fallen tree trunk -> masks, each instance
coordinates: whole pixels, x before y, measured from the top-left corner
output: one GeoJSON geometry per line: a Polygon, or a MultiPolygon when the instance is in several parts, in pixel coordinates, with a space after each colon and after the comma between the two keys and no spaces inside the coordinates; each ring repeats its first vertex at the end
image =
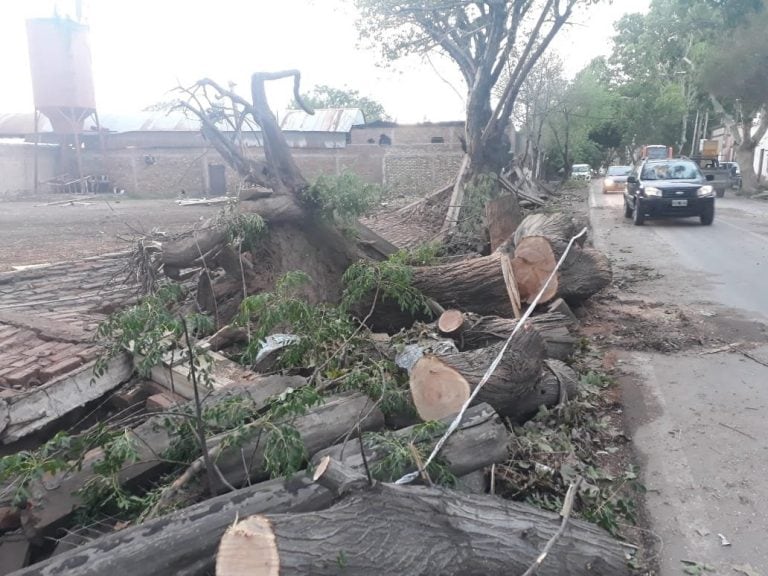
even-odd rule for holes
{"type": "MultiPolygon", "coordinates": [[[[409,382],[414,404],[420,417],[425,420],[441,419],[457,412],[468,399],[481,380],[484,374],[501,350],[504,343],[499,342],[485,348],[440,356],[425,355],[416,362],[410,372],[409,382]]],[[[475,403],[486,402],[503,416],[522,398],[532,392],[540,374],[542,361],[545,355],[544,343],[540,335],[533,328],[520,330],[510,344],[496,369],[475,399],[475,403]]]]}
{"type": "MultiPolygon", "coordinates": [[[[456,476],[463,476],[472,472],[505,460],[508,456],[509,433],[499,417],[488,404],[481,404],[468,408],[461,423],[445,444],[440,452],[440,459],[445,462],[450,472],[456,476]]],[[[382,480],[381,474],[388,474],[388,470],[382,470],[380,465],[390,454],[391,445],[387,443],[372,443],[364,440],[365,452],[365,462],[357,442],[339,444],[320,451],[311,460],[316,467],[324,457],[329,456],[357,473],[365,473],[366,464],[376,478],[382,480]]],[[[434,445],[443,434],[444,428],[440,428],[426,439],[420,439],[416,436],[418,425],[400,429],[391,434],[396,441],[410,442],[414,441],[431,451],[434,445]]],[[[442,420],[446,428],[456,415],[453,414],[442,420]]],[[[398,476],[413,471],[409,469],[398,471],[398,476]]],[[[394,481],[398,478],[385,478],[394,481]]]]}
{"type": "MultiPolygon", "coordinates": [[[[463,314],[455,309],[445,312],[457,313],[444,320],[442,315],[436,326],[440,332],[454,338],[462,351],[481,348],[508,338],[518,323],[516,319],[503,318],[496,316],[481,316],[470,313],[463,314]],[[447,325],[451,330],[446,330],[447,325]]],[[[546,357],[561,360],[568,358],[572,353],[578,339],[571,335],[569,328],[574,322],[568,317],[556,312],[550,312],[529,317],[527,322],[538,331],[544,342],[546,357]]]]}
{"type": "MultiPolygon", "coordinates": [[[[538,214],[529,216],[520,224],[511,241],[514,246],[514,256],[512,266],[517,279],[521,300],[530,304],[541,289],[557,263],[564,253],[570,241],[579,231],[573,220],[562,213],[538,214]]],[[[545,303],[559,296],[570,304],[579,303],[597,293],[611,282],[612,276],[610,262],[602,253],[590,248],[583,248],[584,237],[580,237],[574,244],[540,303],[545,303]]]]}
{"type": "Polygon", "coordinates": [[[513,423],[523,423],[536,414],[541,406],[551,407],[565,402],[569,399],[577,398],[579,386],[579,381],[577,373],[563,362],[556,360],[546,360],[539,379],[532,392],[524,397],[514,406],[510,410],[507,416],[513,423]]]}
{"type": "MultiPolygon", "coordinates": [[[[552,241],[569,242],[571,238],[577,235],[581,229],[576,224],[573,218],[561,212],[545,213],[532,214],[528,216],[518,225],[512,238],[512,244],[517,247],[524,238],[532,236],[542,236],[552,241]]],[[[582,247],[586,238],[582,237],[575,242],[582,247]]]]}
{"type": "Polygon", "coordinates": [[[522,213],[516,194],[508,194],[496,199],[488,202],[485,207],[485,220],[488,231],[491,251],[495,251],[500,246],[514,233],[523,219],[522,213]]]}
{"type": "MultiPolygon", "coordinates": [[[[287,422],[298,432],[307,458],[311,458],[317,451],[332,445],[346,438],[354,438],[360,432],[382,429],[384,425],[384,416],[378,407],[365,395],[356,393],[336,396],[327,398],[324,404],[309,410],[306,414],[298,416],[287,422]]],[[[238,444],[224,449],[216,460],[216,464],[224,477],[233,485],[238,486],[249,480],[256,482],[267,478],[266,452],[273,434],[283,433],[273,428],[257,430],[238,444]]],[[[215,438],[210,444],[212,448],[218,443],[215,438]]]]}
{"type": "MultiPolygon", "coordinates": [[[[25,508],[22,515],[25,532],[32,537],[56,526],[83,504],[77,492],[96,476],[93,467],[104,459],[103,449],[95,449],[87,454],[80,468],[61,473],[32,484],[30,488],[32,505],[25,508]]],[[[186,420],[183,416],[157,415],[128,432],[137,455],[132,462],[126,463],[118,474],[118,481],[122,484],[128,484],[143,478],[156,476],[169,465],[162,456],[173,442],[173,437],[164,422],[179,423],[186,420]]],[[[300,388],[306,384],[306,379],[296,376],[271,376],[262,378],[247,385],[235,385],[220,390],[203,399],[203,406],[208,407],[227,398],[238,396],[247,397],[255,410],[262,410],[277,396],[290,388],[300,388]]],[[[194,402],[190,402],[185,405],[191,411],[194,402]]]]}
{"type": "Polygon", "coordinates": [[[488,315],[513,316],[514,314],[501,269],[501,253],[497,251],[488,256],[433,266],[413,268],[413,285],[424,294],[432,298],[445,308],[453,308],[488,315]]]}
{"type": "MultiPolygon", "coordinates": [[[[452,308],[484,315],[511,317],[516,315],[502,270],[502,260],[508,257],[505,251],[510,247],[506,244],[488,256],[434,266],[413,268],[413,286],[445,308],[452,308]]],[[[550,290],[540,302],[540,305],[560,296],[569,303],[579,303],[595,294],[609,284],[612,278],[610,264],[607,258],[596,250],[574,246],[561,267],[550,290]]],[[[550,246],[549,242],[537,236],[524,239],[520,254],[524,254],[528,249],[525,244],[538,243],[528,262],[521,257],[512,258],[512,267],[517,288],[523,301],[531,302],[553,269],[565,246],[550,246]],[[536,268],[537,282],[525,286],[520,282],[528,276],[523,269],[536,268]],[[546,246],[542,253],[542,240],[546,246]]]]}
{"type": "Polygon", "coordinates": [[[523,574],[536,561],[545,545],[552,539],[554,544],[536,572],[541,576],[623,576],[629,574],[623,546],[599,527],[574,519],[558,537],[561,520],[557,514],[493,497],[464,494],[449,489],[386,484],[365,488],[364,479],[331,461],[316,471],[317,480],[345,495],[339,503],[325,510],[302,514],[276,514],[251,516],[233,525],[222,538],[216,562],[216,575],[221,576],[287,576],[311,574],[379,575],[448,576],[523,574]]]}
{"type": "Polygon", "coordinates": [[[123,576],[204,576],[214,572],[215,553],[223,534],[239,517],[266,512],[308,512],[328,507],[333,501],[332,493],[318,484],[314,483],[302,473],[290,479],[278,479],[218,496],[159,518],[109,534],[90,543],[38,563],[18,572],[18,576],[101,576],[108,574],[123,576]]]}

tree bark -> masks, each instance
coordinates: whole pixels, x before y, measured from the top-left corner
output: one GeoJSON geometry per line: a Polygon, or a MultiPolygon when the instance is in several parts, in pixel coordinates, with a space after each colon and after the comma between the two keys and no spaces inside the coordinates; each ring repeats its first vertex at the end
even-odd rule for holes
{"type": "Polygon", "coordinates": [[[521,209],[516,195],[512,194],[508,194],[486,203],[485,213],[486,223],[489,233],[490,247],[491,251],[494,251],[512,236],[523,219],[521,209]]]}
{"type": "MultiPolygon", "coordinates": [[[[355,393],[326,398],[325,403],[288,422],[298,431],[304,446],[306,457],[311,458],[317,451],[332,445],[345,437],[354,438],[356,433],[381,429],[384,425],[384,416],[369,398],[361,394],[355,393]]],[[[257,482],[268,477],[266,466],[266,450],[271,435],[280,433],[274,430],[263,429],[257,430],[239,444],[225,448],[216,460],[216,465],[228,482],[236,486],[242,485],[247,481],[257,482]]],[[[215,447],[217,440],[213,439],[210,445],[215,447]]]]}
{"type": "Polygon", "coordinates": [[[514,316],[514,312],[505,285],[501,267],[501,253],[495,252],[489,256],[429,267],[417,267],[413,269],[413,285],[424,294],[432,298],[446,308],[455,308],[484,315],[514,316]]]}
{"type": "MultiPolygon", "coordinates": [[[[508,338],[519,320],[490,316],[483,317],[467,313],[464,320],[464,328],[456,338],[461,350],[478,349],[508,338]]],[[[576,338],[571,335],[569,328],[572,321],[567,317],[559,313],[550,312],[529,317],[528,321],[542,337],[544,343],[546,357],[563,360],[570,356],[576,344],[576,338]]]]}
{"type": "MultiPolygon", "coordinates": [[[[505,427],[490,405],[482,403],[468,409],[461,423],[444,445],[440,453],[440,457],[454,476],[462,476],[495,463],[502,462],[508,458],[509,435],[505,427]]],[[[365,441],[365,463],[357,442],[349,442],[332,446],[317,453],[313,459],[313,464],[317,465],[323,457],[328,456],[342,463],[357,473],[364,474],[366,464],[376,477],[377,466],[388,456],[387,446],[383,445],[373,448],[365,441]]],[[[413,438],[417,425],[395,431],[392,436],[407,442],[413,438]]],[[[418,443],[425,445],[430,452],[443,433],[444,429],[439,429],[432,437],[418,443]]],[[[453,414],[441,420],[446,427],[451,423],[455,416],[453,414]]],[[[412,471],[404,469],[403,474],[412,471]]]]}
{"type": "MultiPolygon", "coordinates": [[[[464,494],[449,489],[384,484],[351,494],[329,509],[305,514],[277,514],[249,517],[232,526],[222,539],[216,562],[218,576],[344,575],[485,576],[521,574],[536,560],[543,547],[557,533],[561,520],[557,514],[493,497],[464,494]]],[[[629,573],[622,545],[601,529],[580,520],[571,520],[567,529],[557,541],[537,572],[541,576],[623,576],[629,573]]]]}
{"type": "MultiPolygon", "coordinates": [[[[96,449],[87,454],[81,467],[32,484],[30,488],[34,505],[25,508],[22,515],[25,532],[31,536],[43,533],[57,526],[82,505],[82,500],[76,492],[96,476],[93,467],[103,460],[104,452],[100,449],[96,449]]],[[[173,442],[173,437],[164,424],[166,420],[177,423],[183,422],[184,417],[169,415],[159,415],[151,418],[128,433],[136,452],[135,461],[125,464],[118,474],[120,484],[130,484],[142,478],[151,478],[161,473],[168,465],[163,455],[173,442]]],[[[306,379],[296,376],[270,376],[261,378],[250,384],[227,387],[212,394],[203,401],[203,406],[208,407],[228,398],[247,397],[257,411],[263,409],[277,396],[290,388],[296,389],[306,385],[306,379]]],[[[185,405],[192,414],[193,401],[185,405]]]]}
{"type": "Polygon", "coordinates": [[[108,574],[123,576],[205,576],[213,573],[215,566],[215,553],[223,534],[239,517],[268,512],[309,512],[328,507],[333,501],[332,493],[301,473],[290,479],[278,479],[218,496],[159,518],[106,535],[87,544],[33,565],[19,572],[17,576],[101,576],[108,574]]]}
{"type": "MultiPolygon", "coordinates": [[[[485,348],[440,356],[426,355],[417,361],[410,373],[409,382],[414,404],[420,417],[425,420],[441,419],[457,412],[480,382],[484,374],[501,350],[504,343],[500,342],[485,348]]],[[[518,332],[510,344],[495,371],[476,397],[475,403],[487,402],[501,415],[506,415],[520,399],[532,392],[539,377],[545,352],[544,345],[540,335],[533,329],[523,329],[518,332]]]]}
{"type": "MultiPolygon", "coordinates": [[[[512,244],[517,247],[523,239],[530,236],[542,236],[551,241],[567,242],[578,233],[580,229],[571,217],[561,212],[547,214],[541,213],[528,215],[518,226],[512,238],[512,244]]],[[[585,236],[576,241],[581,246],[584,244],[585,236]]]]}
{"type": "Polygon", "coordinates": [[[546,360],[540,377],[532,393],[522,398],[509,412],[507,416],[512,422],[520,424],[525,422],[536,414],[541,406],[552,407],[573,398],[578,394],[579,382],[577,373],[563,362],[556,360],[546,360]]]}

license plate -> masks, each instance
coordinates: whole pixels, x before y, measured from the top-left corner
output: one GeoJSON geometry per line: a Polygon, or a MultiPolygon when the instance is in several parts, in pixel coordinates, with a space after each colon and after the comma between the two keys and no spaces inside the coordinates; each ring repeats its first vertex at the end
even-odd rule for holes
{"type": "Polygon", "coordinates": [[[674,207],[678,207],[687,206],[689,202],[685,199],[681,199],[677,200],[672,200],[670,204],[674,207]]]}

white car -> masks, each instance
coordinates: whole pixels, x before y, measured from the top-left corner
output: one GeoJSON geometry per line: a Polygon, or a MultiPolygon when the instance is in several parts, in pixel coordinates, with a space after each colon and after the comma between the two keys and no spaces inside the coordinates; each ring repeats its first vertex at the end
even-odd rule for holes
{"type": "Polygon", "coordinates": [[[592,174],[591,168],[589,164],[573,164],[571,171],[571,178],[574,180],[585,181],[589,182],[590,180],[591,182],[592,174]]]}

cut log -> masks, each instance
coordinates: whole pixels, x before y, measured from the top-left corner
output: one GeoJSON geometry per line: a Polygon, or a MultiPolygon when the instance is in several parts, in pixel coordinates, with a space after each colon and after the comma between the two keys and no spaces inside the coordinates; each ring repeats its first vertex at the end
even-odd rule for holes
{"type": "MultiPolygon", "coordinates": [[[[23,513],[24,531],[31,536],[46,532],[57,525],[83,504],[76,492],[96,476],[92,468],[103,459],[103,450],[97,449],[88,453],[79,469],[60,473],[53,477],[46,477],[43,481],[33,483],[30,488],[33,505],[26,508],[23,513]]],[[[162,456],[171,445],[173,438],[164,425],[166,419],[179,422],[183,420],[181,416],[157,415],[129,432],[136,452],[135,461],[125,464],[117,477],[122,484],[129,484],[143,477],[151,477],[160,473],[167,465],[162,456]]],[[[247,396],[256,410],[266,408],[273,398],[291,388],[296,389],[306,385],[306,379],[296,376],[272,376],[261,378],[247,385],[234,385],[212,394],[203,400],[203,406],[211,406],[220,401],[237,396],[247,396]]],[[[187,408],[194,406],[190,401],[187,408]]]]}
{"type": "Polygon", "coordinates": [[[424,294],[434,299],[447,309],[453,308],[485,315],[513,316],[514,312],[504,280],[501,261],[501,254],[497,251],[488,256],[434,266],[413,268],[413,285],[424,294]]]}
{"type": "Polygon", "coordinates": [[[558,291],[559,280],[557,274],[547,283],[556,267],[557,262],[550,243],[545,237],[531,236],[522,239],[516,246],[511,264],[517,284],[520,301],[531,304],[546,284],[546,288],[540,298],[540,302],[546,302],[554,298],[558,291]]]}
{"type": "MultiPolygon", "coordinates": [[[[524,219],[517,228],[512,239],[512,244],[516,247],[519,245],[522,239],[531,236],[542,236],[552,241],[569,242],[571,238],[580,232],[580,228],[578,228],[572,217],[560,212],[546,213],[531,214],[524,219]]],[[[577,242],[579,246],[583,245],[586,238],[582,237],[577,242]]]]}
{"type": "MultiPolygon", "coordinates": [[[[346,438],[355,438],[358,432],[362,432],[381,429],[384,425],[384,416],[377,406],[367,397],[361,394],[354,393],[327,398],[324,404],[310,410],[304,415],[296,417],[289,422],[298,432],[304,445],[306,455],[309,459],[317,452],[346,438]]],[[[270,435],[278,433],[273,431],[258,431],[245,439],[239,445],[225,448],[216,460],[216,465],[228,482],[236,486],[241,485],[247,481],[257,482],[267,477],[265,452],[270,440],[270,435]]],[[[214,446],[218,443],[215,438],[209,445],[214,446]]]]}
{"type": "MultiPolygon", "coordinates": [[[[563,360],[569,357],[574,351],[577,341],[568,328],[572,321],[562,314],[550,312],[529,317],[527,322],[538,331],[544,341],[546,357],[563,360]]],[[[481,348],[509,337],[517,324],[518,320],[491,316],[482,317],[467,313],[465,320],[465,328],[461,334],[460,344],[462,350],[481,348]]]]}
{"type": "Polygon", "coordinates": [[[508,194],[486,203],[485,212],[485,219],[489,234],[491,252],[494,251],[508,239],[511,237],[523,219],[522,213],[516,194],[508,194]]]}
{"type": "Polygon", "coordinates": [[[575,371],[562,362],[555,360],[546,360],[541,375],[532,393],[521,399],[510,411],[507,416],[513,423],[522,423],[529,419],[537,413],[541,406],[552,407],[568,399],[575,398],[578,393],[578,376],[575,371]]]}
{"type": "Polygon", "coordinates": [[[569,319],[569,326],[574,327],[578,327],[580,323],[579,319],[576,316],[568,305],[561,297],[551,302],[547,308],[548,312],[553,312],[561,314],[569,319]]]}
{"type": "MultiPolygon", "coordinates": [[[[578,304],[586,300],[609,285],[612,280],[612,268],[609,260],[603,253],[591,248],[585,248],[579,249],[574,246],[561,267],[559,275],[559,287],[558,296],[564,299],[568,304],[578,304]]],[[[553,247],[558,258],[562,255],[565,245],[553,247]]]]}
{"type": "Polygon", "coordinates": [[[460,332],[464,321],[464,316],[460,310],[450,309],[441,314],[437,322],[437,327],[440,332],[446,335],[452,335],[460,332]]]}
{"type": "Polygon", "coordinates": [[[107,362],[106,371],[96,378],[93,372],[95,362],[86,363],[77,371],[51,381],[24,394],[20,394],[5,400],[0,399],[0,441],[5,444],[10,444],[41,430],[74,411],[110,392],[129,379],[133,371],[133,366],[130,356],[126,353],[120,353],[107,362]]]}
{"type": "MultiPolygon", "coordinates": [[[[425,420],[441,419],[459,411],[501,350],[504,343],[499,342],[485,348],[441,356],[427,355],[417,361],[410,373],[409,382],[414,404],[420,417],[425,420]]],[[[503,416],[522,398],[532,392],[539,377],[542,361],[545,355],[544,342],[534,329],[522,329],[515,336],[494,372],[476,397],[476,403],[487,402],[503,416]]]]}
{"type": "MultiPolygon", "coordinates": [[[[479,314],[509,317],[515,316],[515,310],[511,302],[511,295],[505,282],[502,261],[509,246],[505,244],[500,249],[488,256],[435,266],[413,268],[413,285],[424,294],[435,300],[447,309],[454,308],[479,314]]],[[[578,303],[592,296],[611,282],[611,265],[605,256],[593,249],[574,246],[561,267],[555,279],[556,293],[549,298],[561,297],[569,303],[578,303]]],[[[544,281],[561,255],[565,246],[551,244],[551,251],[544,250],[541,256],[547,263],[543,266],[533,258],[533,254],[526,249],[526,259],[531,259],[528,265],[540,271],[536,275],[544,281]]],[[[521,286],[520,278],[528,278],[529,274],[520,270],[521,262],[519,259],[513,269],[517,287],[521,286]]],[[[539,285],[526,288],[531,301],[538,291],[539,285]]],[[[545,297],[540,303],[544,304],[549,300],[545,297]]],[[[411,325],[400,323],[399,328],[411,325]]],[[[392,332],[393,325],[386,330],[392,332]]]]}
{"type": "MultiPolygon", "coordinates": [[[[492,497],[466,494],[448,489],[385,484],[352,493],[330,508],[313,513],[257,515],[246,518],[232,526],[222,538],[216,561],[216,576],[287,576],[312,574],[321,575],[436,576],[486,576],[523,574],[558,531],[561,521],[559,515],[522,504],[492,497]]],[[[629,574],[623,546],[602,529],[580,520],[571,520],[537,571],[540,576],[623,576],[629,574]]]]}
{"type": "Polygon", "coordinates": [[[108,574],[123,576],[205,576],[214,572],[215,554],[222,536],[238,517],[267,512],[308,512],[328,507],[333,501],[332,493],[301,473],[290,479],[273,480],[216,497],[139,525],[127,528],[33,565],[18,574],[18,576],[101,576],[108,574]]]}
{"type": "MultiPolygon", "coordinates": [[[[468,408],[461,423],[445,444],[440,453],[441,460],[445,462],[450,472],[456,476],[463,476],[492,464],[505,461],[508,456],[509,435],[501,420],[489,404],[481,404],[468,408]]],[[[323,458],[329,456],[357,473],[365,473],[365,466],[357,441],[336,445],[318,452],[313,459],[313,464],[318,465],[323,458]]],[[[372,447],[369,442],[365,442],[365,456],[369,469],[375,472],[377,465],[388,456],[387,445],[372,447]]],[[[394,437],[407,440],[413,438],[414,425],[394,432],[394,437]]],[[[445,430],[441,429],[430,438],[422,442],[430,452],[445,430]]],[[[446,427],[454,420],[455,413],[442,420],[446,427]]],[[[404,474],[413,470],[403,470],[404,474]]]]}

